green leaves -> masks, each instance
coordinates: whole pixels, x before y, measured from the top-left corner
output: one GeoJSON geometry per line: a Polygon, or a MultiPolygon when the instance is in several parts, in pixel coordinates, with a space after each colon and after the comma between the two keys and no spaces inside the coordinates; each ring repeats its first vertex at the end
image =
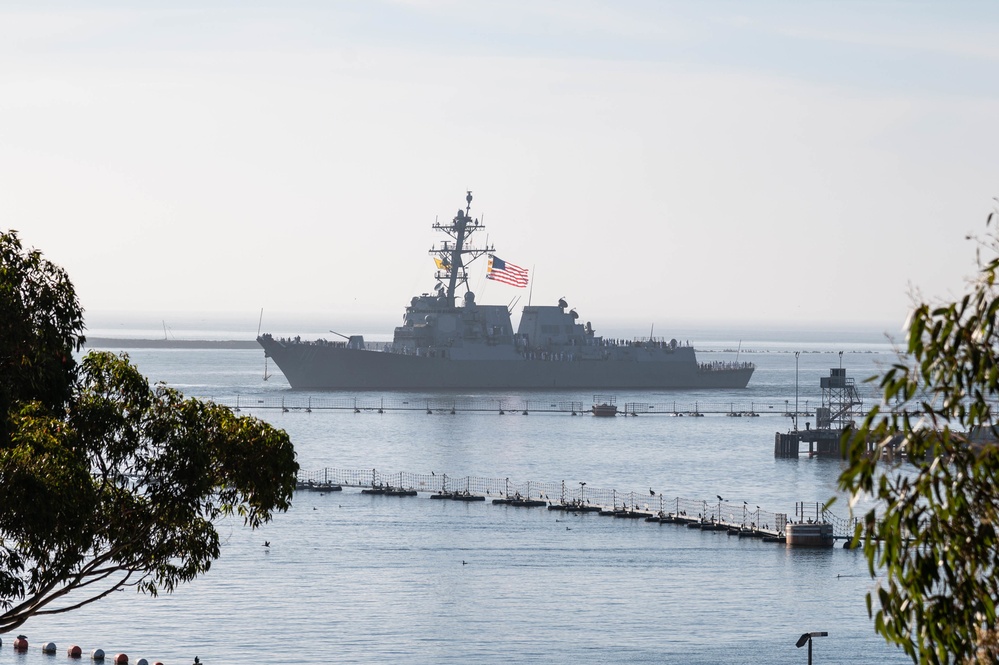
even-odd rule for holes
{"type": "MultiPolygon", "coordinates": [[[[916,306],[910,315],[905,353],[880,379],[883,401],[846,440],[848,465],[839,478],[840,487],[857,497],[865,494],[878,499],[884,510],[876,523],[872,512],[865,516],[866,530],[859,534],[872,577],[883,575],[884,580],[867,598],[877,632],[902,647],[915,663],[971,662],[985,654],[995,655],[997,617],[995,600],[999,595],[999,539],[996,528],[999,519],[999,446],[993,425],[993,406],[999,398],[999,337],[996,330],[999,296],[995,289],[998,257],[981,266],[969,293],[952,303],[916,306]],[[890,462],[900,441],[905,448],[908,463],[900,466],[890,462]]],[[[992,236],[989,247],[999,258],[999,241],[992,236]]]]}
{"type": "Polygon", "coordinates": [[[255,528],[290,506],[298,467],[288,435],[254,418],[237,416],[224,407],[189,399],[162,385],[152,388],[125,356],[92,352],[84,359],[76,392],[63,419],[48,416],[40,403],[32,403],[14,418],[13,444],[0,450],[0,564],[7,564],[0,574],[0,630],[13,629],[33,613],[47,613],[45,606],[68,591],[97,579],[105,580],[96,599],[109,589],[131,586],[150,593],[168,591],[208,570],[219,554],[219,538],[212,524],[223,515],[241,514],[248,525],[255,528]]]}
{"type": "Polygon", "coordinates": [[[0,315],[0,417],[0,447],[8,444],[10,437],[10,427],[5,418],[17,404],[37,400],[47,407],[55,409],[63,405],[71,394],[75,371],[74,353],[83,345],[83,311],[78,302],[74,288],[63,270],[43,258],[38,250],[24,250],[15,231],[0,233],[0,315]]]}
{"type": "Polygon", "coordinates": [[[274,510],[285,510],[289,507],[298,467],[288,435],[254,418],[237,416],[224,407],[184,398],[178,393],[161,385],[152,390],[125,357],[92,353],[83,363],[81,399],[84,411],[70,410],[69,422],[75,427],[88,426],[87,453],[92,468],[105,470],[96,479],[113,503],[128,503],[105,517],[105,527],[95,535],[109,543],[136,543],[124,549],[122,556],[139,556],[154,572],[150,578],[169,588],[206,570],[218,553],[217,537],[206,538],[206,527],[223,515],[239,513],[252,528],[270,519],[274,510]],[[124,498],[115,493],[125,490],[124,498]]]}
{"type": "Polygon", "coordinates": [[[125,356],[91,352],[78,367],[71,356],[82,344],[82,311],[66,275],[34,251],[24,253],[15,233],[0,234],[0,334],[0,633],[17,628],[32,615],[63,612],[91,602],[127,585],[152,594],[171,590],[208,570],[221,551],[214,522],[224,515],[239,515],[254,528],[290,506],[298,468],[288,434],[252,417],[241,417],[220,406],[189,399],[164,386],[151,386],[125,356]],[[88,589],[74,605],[57,605],[72,590],[88,589]]]}

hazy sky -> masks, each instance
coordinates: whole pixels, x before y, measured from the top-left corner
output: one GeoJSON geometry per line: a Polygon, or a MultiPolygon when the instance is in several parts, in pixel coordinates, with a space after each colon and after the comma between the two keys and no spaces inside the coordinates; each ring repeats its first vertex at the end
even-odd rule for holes
{"type": "MultiPolygon", "coordinates": [[[[179,312],[234,315],[253,322],[305,313],[348,330],[370,320],[394,326],[412,295],[434,288],[431,223],[452,218],[469,188],[499,257],[532,270],[533,304],[554,304],[562,295],[600,330],[612,321],[661,332],[692,322],[878,326],[898,331],[910,303],[910,284],[938,297],[957,292],[974,267],[970,232],[981,233],[999,187],[999,3],[558,1],[206,2],[0,3],[0,223],[68,269],[90,318],[129,312],[167,319],[179,312]]],[[[528,291],[484,281],[481,260],[470,283],[481,303],[527,301],[528,291]]]]}

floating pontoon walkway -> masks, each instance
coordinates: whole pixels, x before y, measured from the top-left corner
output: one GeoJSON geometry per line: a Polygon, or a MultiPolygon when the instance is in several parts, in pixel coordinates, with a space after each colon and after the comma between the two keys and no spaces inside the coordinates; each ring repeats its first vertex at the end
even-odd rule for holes
{"type": "Polygon", "coordinates": [[[594,488],[584,482],[524,482],[468,476],[457,478],[444,473],[417,474],[405,472],[384,473],[375,469],[359,470],[326,468],[318,471],[299,473],[298,486],[299,490],[339,491],[346,487],[361,488],[362,493],[396,496],[418,496],[422,494],[438,500],[479,501],[491,500],[491,504],[579,513],[595,513],[616,518],[643,520],[650,523],[673,524],[706,531],[721,531],[741,537],[757,537],[776,542],[784,542],[787,524],[797,522],[832,524],[834,537],[841,540],[852,540],[858,520],[840,518],[816,504],[797,504],[790,520],[788,513],[764,511],[760,506],[724,500],[720,495],[711,500],[666,497],[651,488],[644,492],[594,488]]]}

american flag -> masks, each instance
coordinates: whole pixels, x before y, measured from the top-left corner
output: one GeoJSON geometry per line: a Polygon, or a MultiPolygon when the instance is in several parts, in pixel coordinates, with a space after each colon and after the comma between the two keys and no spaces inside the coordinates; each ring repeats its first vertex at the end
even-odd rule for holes
{"type": "Polygon", "coordinates": [[[505,261],[491,254],[488,260],[487,273],[486,278],[521,288],[525,288],[528,283],[528,270],[505,261]]]}

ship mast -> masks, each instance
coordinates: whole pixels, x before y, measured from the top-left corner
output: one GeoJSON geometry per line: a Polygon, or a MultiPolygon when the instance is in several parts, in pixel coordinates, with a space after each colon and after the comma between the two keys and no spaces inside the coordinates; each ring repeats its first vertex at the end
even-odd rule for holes
{"type": "Polygon", "coordinates": [[[446,280],[447,284],[445,295],[448,307],[455,307],[457,286],[463,285],[467,288],[468,275],[466,266],[483,254],[493,252],[494,248],[489,246],[479,249],[467,244],[472,234],[486,227],[469,215],[472,198],[472,191],[467,191],[465,211],[459,209],[450,224],[435,223],[431,227],[448,235],[452,240],[445,240],[440,247],[434,244],[429,253],[436,258],[438,269],[434,276],[442,282],[446,280]]]}

